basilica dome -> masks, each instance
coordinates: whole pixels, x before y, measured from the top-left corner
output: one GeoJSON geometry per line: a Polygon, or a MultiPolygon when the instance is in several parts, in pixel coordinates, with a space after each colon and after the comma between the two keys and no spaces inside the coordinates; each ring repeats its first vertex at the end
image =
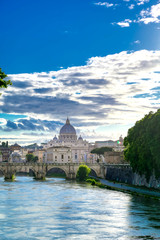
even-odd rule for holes
{"type": "Polygon", "coordinates": [[[60,135],[63,134],[76,134],[76,130],[75,129],[70,123],[69,119],[67,117],[66,123],[60,130],[60,135]]]}
{"type": "Polygon", "coordinates": [[[69,142],[73,142],[77,140],[76,130],[75,129],[70,123],[69,119],[67,117],[66,123],[60,130],[59,139],[60,141],[69,142]]]}

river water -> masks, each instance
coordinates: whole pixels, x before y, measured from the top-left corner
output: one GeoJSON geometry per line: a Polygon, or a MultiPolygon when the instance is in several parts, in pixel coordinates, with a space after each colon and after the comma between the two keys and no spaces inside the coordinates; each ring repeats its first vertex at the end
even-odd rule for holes
{"type": "Polygon", "coordinates": [[[100,188],[91,186],[87,184],[82,184],[59,178],[51,178],[43,182],[33,180],[32,177],[17,177],[15,182],[4,182],[3,178],[0,178],[0,240],[46,240],[57,239],[70,240],[74,239],[81,240],[97,240],[110,239],[115,240],[136,239],[160,239],[160,201],[142,197],[133,196],[129,194],[100,188]]]}

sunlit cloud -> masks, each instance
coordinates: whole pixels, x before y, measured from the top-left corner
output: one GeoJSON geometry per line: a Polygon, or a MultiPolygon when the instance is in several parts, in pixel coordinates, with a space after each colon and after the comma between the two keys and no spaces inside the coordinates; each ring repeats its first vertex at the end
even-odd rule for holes
{"type": "MultiPolygon", "coordinates": [[[[134,124],[137,120],[141,118],[150,111],[156,111],[160,106],[159,82],[160,70],[160,51],[151,51],[143,50],[135,52],[121,52],[117,54],[108,55],[104,57],[91,57],[84,66],[70,67],[66,69],[62,69],[57,71],[51,71],[47,73],[17,74],[9,75],[13,83],[13,86],[9,86],[3,93],[0,100],[1,108],[3,113],[22,114],[29,117],[13,120],[1,120],[1,126],[3,131],[7,133],[16,132],[25,132],[29,131],[42,133],[46,132],[50,135],[51,132],[58,132],[65,120],[67,116],[71,117],[73,125],[80,131],[86,132],[95,130],[99,127],[109,126],[134,124]],[[25,88],[20,88],[24,82],[25,88]],[[14,83],[18,81],[18,85],[14,83]]],[[[97,136],[101,135],[97,131],[97,136]]],[[[140,43],[137,40],[136,44],[140,43]]]]}
{"type": "MultiPolygon", "coordinates": [[[[142,23],[146,24],[153,23],[160,23],[160,3],[153,5],[149,8],[148,8],[141,10],[138,16],[139,17],[135,16],[136,17],[132,20],[130,19],[126,19],[122,21],[114,23],[111,24],[114,25],[119,25],[121,27],[130,27],[130,24],[133,23],[142,23]]],[[[149,0],[141,0],[137,2],[137,5],[142,5],[149,2],[149,0]]],[[[135,5],[136,4],[132,4],[127,7],[131,10],[134,9],[135,5]]]]}
{"type": "Polygon", "coordinates": [[[144,24],[153,23],[159,23],[160,21],[160,3],[156,4],[158,5],[152,5],[151,8],[147,8],[147,10],[143,10],[140,12],[140,16],[141,16],[138,21],[139,22],[143,22],[144,24]]]}

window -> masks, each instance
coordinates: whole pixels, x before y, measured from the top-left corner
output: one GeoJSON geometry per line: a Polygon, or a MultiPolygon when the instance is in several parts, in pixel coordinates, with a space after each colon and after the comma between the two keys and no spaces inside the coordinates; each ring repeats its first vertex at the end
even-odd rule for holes
{"type": "Polygon", "coordinates": [[[64,155],[62,153],[61,157],[62,161],[64,159],[64,155]]]}

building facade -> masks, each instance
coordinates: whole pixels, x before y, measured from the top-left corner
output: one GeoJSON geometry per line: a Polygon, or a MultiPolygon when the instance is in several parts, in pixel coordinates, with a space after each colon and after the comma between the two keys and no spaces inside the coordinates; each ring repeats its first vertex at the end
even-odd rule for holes
{"type": "Polygon", "coordinates": [[[37,150],[33,152],[32,151],[33,155],[38,157],[38,161],[39,163],[43,163],[44,161],[44,155],[45,157],[44,153],[45,155],[45,150],[41,149],[39,150],[37,150]]]}
{"type": "Polygon", "coordinates": [[[15,144],[10,146],[11,151],[14,152],[16,150],[17,151],[21,150],[21,146],[16,143],[15,144]]]}
{"type": "Polygon", "coordinates": [[[7,162],[8,162],[10,154],[11,154],[11,151],[9,147],[2,147],[1,145],[0,150],[2,157],[2,161],[7,162]]]}
{"type": "Polygon", "coordinates": [[[121,135],[118,140],[114,141],[113,140],[103,141],[96,141],[95,144],[95,148],[108,147],[113,148],[114,151],[118,152],[122,152],[124,149],[123,142],[124,140],[121,135]]]}
{"type": "Polygon", "coordinates": [[[123,152],[114,152],[110,151],[112,152],[105,152],[104,155],[104,162],[108,164],[121,164],[125,163],[124,159],[123,152]]]}
{"type": "Polygon", "coordinates": [[[66,123],[60,130],[58,138],[55,136],[52,140],[47,143],[46,150],[46,154],[45,161],[51,162],[49,161],[56,162],[54,161],[61,162],[74,162],[78,163],[85,162],[92,162],[92,163],[96,161],[96,159],[95,155],[90,153],[91,149],[92,151],[92,146],[90,145],[88,141],[84,140],[81,136],[77,137],[76,131],[74,127],[70,124],[70,121],[67,117],[66,123]]]}
{"type": "Polygon", "coordinates": [[[70,163],[72,161],[71,156],[71,148],[66,146],[53,146],[55,147],[51,147],[47,149],[47,161],[51,163],[70,163]]]}

